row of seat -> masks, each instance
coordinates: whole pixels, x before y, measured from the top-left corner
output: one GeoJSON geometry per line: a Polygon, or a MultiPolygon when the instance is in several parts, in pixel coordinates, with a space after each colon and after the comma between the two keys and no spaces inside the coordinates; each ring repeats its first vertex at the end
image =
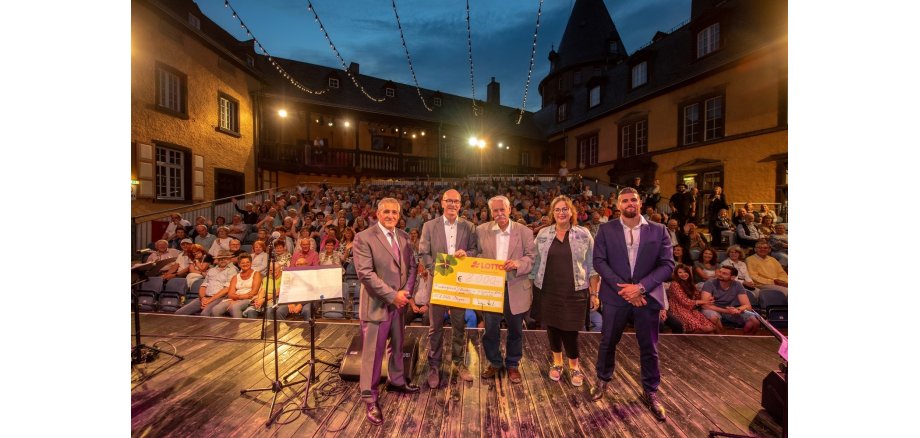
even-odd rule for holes
{"type": "MultiPolygon", "coordinates": [[[[173,278],[167,281],[157,276],[146,279],[134,292],[138,305],[139,312],[150,312],[173,313],[186,302],[196,299],[204,278],[196,279],[190,289],[185,278],[173,278]]],[[[320,309],[320,317],[330,319],[343,319],[356,315],[355,308],[355,302],[358,296],[358,282],[356,278],[346,278],[342,285],[342,298],[324,300],[320,309]]]]}

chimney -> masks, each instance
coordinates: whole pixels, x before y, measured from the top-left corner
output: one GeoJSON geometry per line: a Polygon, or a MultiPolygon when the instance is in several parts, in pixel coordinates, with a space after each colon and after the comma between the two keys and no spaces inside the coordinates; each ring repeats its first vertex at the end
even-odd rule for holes
{"type": "Polygon", "coordinates": [[[349,71],[354,75],[358,75],[359,73],[359,64],[354,62],[351,62],[348,68],[348,72],[349,71]]]}
{"type": "Polygon", "coordinates": [[[491,82],[487,86],[487,102],[491,104],[500,105],[500,84],[495,81],[495,77],[491,77],[491,82]]]}

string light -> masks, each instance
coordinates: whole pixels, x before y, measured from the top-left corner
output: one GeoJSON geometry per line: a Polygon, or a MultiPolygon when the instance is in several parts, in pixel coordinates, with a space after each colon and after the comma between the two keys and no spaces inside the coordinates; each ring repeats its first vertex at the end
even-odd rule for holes
{"type": "Polygon", "coordinates": [[[418,82],[404,36],[404,35],[395,0],[391,0],[393,9],[400,35],[401,41],[405,51],[408,64],[418,95],[426,110],[430,112],[433,111],[428,105],[423,96],[420,88],[418,82]]]}
{"type": "Polygon", "coordinates": [[[370,95],[363,86],[359,83],[357,79],[347,67],[343,58],[335,46],[330,37],[310,0],[308,0],[308,10],[313,13],[315,22],[319,24],[320,29],[329,44],[330,48],[342,65],[342,68],[355,86],[357,88],[369,99],[378,103],[386,101],[386,97],[380,98],[376,98],[370,95]]]}
{"type": "Polygon", "coordinates": [[[540,20],[542,13],[542,8],[543,0],[540,0],[536,22],[536,26],[533,38],[529,69],[525,86],[522,103],[516,124],[520,124],[524,115],[526,106],[527,96],[528,98],[529,87],[535,62],[535,54],[537,46],[537,39],[540,26],[540,20]]]}
{"type": "Polygon", "coordinates": [[[251,36],[254,42],[262,53],[267,56],[270,63],[274,66],[281,76],[288,80],[293,85],[300,90],[310,94],[321,95],[329,91],[328,87],[321,90],[314,90],[305,86],[295,79],[277,62],[273,58],[259,41],[252,33],[250,29],[245,25],[237,12],[230,4],[229,0],[225,0],[224,3],[225,8],[229,9],[232,13],[233,18],[237,19],[240,24],[241,28],[245,30],[248,36],[251,36]]]}
{"type": "Polygon", "coordinates": [[[472,96],[473,116],[478,116],[479,107],[477,107],[475,93],[474,68],[472,53],[471,26],[470,28],[470,11],[469,0],[466,0],[466,19],[468,38],[469,58],[470,72],[472,96]]]}

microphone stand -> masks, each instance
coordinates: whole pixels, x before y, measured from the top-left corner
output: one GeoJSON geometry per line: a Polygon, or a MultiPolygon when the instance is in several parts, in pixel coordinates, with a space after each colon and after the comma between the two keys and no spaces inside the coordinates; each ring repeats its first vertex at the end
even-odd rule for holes
{"type": "Polygon", "coordinates": [[[138,299],[137,287],[146,280],[141,280],[131,285],[132,291],[132,304],[134,320],[134,335],[135,341],[131,353],[131,362],[132,366],[137,364],[155,361],[159,353],[166,354],[177,358],[183,360],[183,356],[165,351],[146,345],[141,342],[141,336],[138,299]]]}
{"type": "MultiPolygon", "coordinates": [[[[275,290],[275,281],[274,277],[275,271],[274,260],[275,262],[274,245],[274,241],[277,239],[272,238],[266,246],[268,250],[267,263],[268,263],[267,276],[270,280],[266,285],[266,296],[270,287],[272,291],[272,297],[273,303],[277,303],[277,290],[275,290]]],[[[262,325],[260,337],[260,340],[265,340],[266,336],[265,325],[267,321],[267,310],[269,305],[267,297],[263,305],[266,311],[263,311],[262,325]]]]}

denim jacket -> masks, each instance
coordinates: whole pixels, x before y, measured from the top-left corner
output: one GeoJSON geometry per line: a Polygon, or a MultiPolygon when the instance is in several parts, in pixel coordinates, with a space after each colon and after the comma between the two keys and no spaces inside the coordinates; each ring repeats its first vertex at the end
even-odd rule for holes
{"type": "MultiPolygon", "coordinates": [[[[569,234],[569,242],[572,254],[575,290],[588,289],[588,278],[596,274],[593,265],[593,255],[594,239],[586,228],[576,225],[571,228],[569,234]]],[[[540,230],[535,238],[536,253],[532,270],[530,276],[535,286],[542,288],[543,279],[546,267],[546,260],[548,252],[556,233],[554,226],[548,226],[540,230]]]]}

